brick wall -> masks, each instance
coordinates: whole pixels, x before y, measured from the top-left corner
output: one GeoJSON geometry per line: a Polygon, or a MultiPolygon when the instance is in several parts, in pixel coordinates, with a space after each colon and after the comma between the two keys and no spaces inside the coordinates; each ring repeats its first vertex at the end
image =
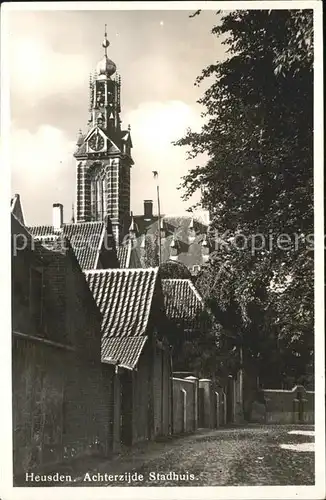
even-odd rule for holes
{"type": "Polygon", "coordinates": [[[34,252],[29,250],[19,252],[12,262],[13,300],[13,411],[14,469],[16,475],[29,469],[71,458],[80,453],[106,453],[112,449],[113,405],[113,390],[114,366],[102,365],[100,355],[101,331],[101,318],[91,293],[76,260],[69,249],[67,253],[61,249],[39,248],[34,252]],[[42,272],[42,322],[38,325],[32,315],[30,267],[42,272]]]}
{"type": "Polygon", "coordinates": [[[99,361],[101,357],[101,316],[85,278],[75,258],[67,258],[66,273],[66,314],[65,325],[70,339],[80,352],[82,357],[99,361]]]}
{"type": "Polygon", "coordinates": [[[112,450],[113,430],[113,391],[114,369],[111,365],[99,366],[97,362],[88,361],[70,353],[69,360],[69,368],[66,372],[64,391],[63,430],[63,442],[65,458],[69,459],[85,452],[105,455],[112,450]]]}
{"type": "Polygon", "coordinates": [[[26,339],[13,338],[13,370],[12,374],[13,388],[13,427],[14,473],[18,474],[45,463],[56,462],[62,460],[62,415],[65,369],[68,354],[66,351],[26,339]]]}

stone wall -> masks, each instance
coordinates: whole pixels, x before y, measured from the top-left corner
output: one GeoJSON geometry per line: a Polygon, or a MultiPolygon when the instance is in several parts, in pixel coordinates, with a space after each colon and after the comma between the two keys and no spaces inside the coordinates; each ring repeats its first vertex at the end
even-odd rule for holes
{"type": "Polygon", "coordinates": [[[154,414],[154,436],[167,436],[171,431],[171,387],[170,378],[171,374],[170,355],[169,349],[161,342],[157,341],[157,342],[153,350],[153,368],[154,372],[153,379],[153,392],[154,414]]]}
{"type": "Polygon", "coordinates": [[[274,390],[264,389],[263,391],[266,404],[266,423],[314,423],[314,392],[305,390],[304,386],[296,386],[291,390],[274,390]]]}
{"type": "Polygon", "coordinates": [[[199,427],[204,428],[217,428],[221,425],[225,425],[225,402],[226,400],[224,392],[220,388],[216,388],[210,379],[199,379],[199,395],[198,399],[199,409],[199,427]]]}
{"type": "Polygon", "coordinates": [[[251,412],[251,422],[267,423],[274,424],[307,423],[314,423],[314,392],[310,391],[306,391],[304,387],[299,385],[290,390],[263,389],[260,394],[260,398],[258,398],[253,402],[251,412]]]}
{"type": "Polygon", "coordinates": [[[177,434],[197,431],[197,407],[198,389],[197,385],[198,383],[197,379],[194,380],[184,379],[173,377],[173,433],[177,434]]]}
{"type": "Polygon", "coordinates": [[[137,366],[137,370],[132,372],[133,384],[133,431],[132,442],[133,444],[140,441],[150,439],[153,437],[153,422],[154,418],[153,415],[154,411],[153,406],[153,390],[152,363],[150,346],[148,343],[145,347],[144,351],[141,355],[137,366]]]}

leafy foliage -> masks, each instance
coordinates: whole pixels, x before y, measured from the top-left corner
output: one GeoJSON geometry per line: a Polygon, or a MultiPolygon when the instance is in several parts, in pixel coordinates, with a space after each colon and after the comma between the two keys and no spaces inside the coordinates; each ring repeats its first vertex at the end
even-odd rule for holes
{"type": "Polygon", "coordinates": [[[170,260],[160,265],[160,274],[162,279],[190,279],[191,281],[192,277],[191,274],[188,268],[183,263],[170,260]]]}
{"type": "Polygon", "coordinates": [[[221,325],[220,339],[225,338],[225,350],[230,353],[235,347],[244,346],[245,361],[257,367],[257,373],[268,384],[279,384],[288,377],[298,380],[311,366],[313,347],[313,77],[313,14],[311,10],[237,10],[221,15],[219,23],[211,32],[222,39],[227,48],[227,59],[206,67],[196,81],[197,86],[208,78],[213,82],[199,101],[205,108],[206,121],[200,132],[189,131],[176,145],[188,147],[188,156],[193,159],[205,153],[208,160],[190,171],[183,179],[184,199],[188,199],[198,189],[202,189],[202,204],[211,213],[213,238],[218,244],[210,264],[198,278],[197,283],[221,325]],[[270,377],[272,369],[276,375],[274,379],[270,377]]]}

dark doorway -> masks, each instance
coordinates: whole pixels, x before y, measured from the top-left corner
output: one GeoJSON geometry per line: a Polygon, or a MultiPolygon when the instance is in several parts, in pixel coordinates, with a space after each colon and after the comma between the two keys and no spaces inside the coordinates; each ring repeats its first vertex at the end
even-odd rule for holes
{"type": "Polygon", "coordinates": [[[133,415],[132,408],[133,410],[132,383],[132,372],[126,370],[121,376],[120,380],[121,394],[121,440],[122,444],[129,446],[132,444],[132,427],[133,415]]]}

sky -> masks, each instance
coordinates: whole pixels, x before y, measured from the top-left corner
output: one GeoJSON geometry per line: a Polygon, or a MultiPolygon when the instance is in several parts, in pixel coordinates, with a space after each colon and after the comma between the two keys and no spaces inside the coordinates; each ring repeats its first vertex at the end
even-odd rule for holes
{"type": "Polygon", "coordinates": [[[196,78],[206,66],[225,57],[225,48],[211,32],[212,27],[219,21],[215,11],[204,11],[198,16],[189,19],[191,12],[167,10],[139,11],[12,11],[8,12],[9,24],[9,58],[11,123],[10,140],[10,163],[12,178],[11,193],[20,193],[27,225],[50,224],[52,220],[52,204],[59,202],[64,205],[64,220],[70,221],[75,195],[75,160],[73,156],[79,129],[87,130],[89,91],[89,74],[93,72],[103,53],[102,42],[106,22],[109,42],[108,56],[115,62],[122,80],[121,101],[122,126],[130,124],[133,144],[132,156],[135,163],[131,172],[131,208],[135,214],[143,214],[143,199],[153,199],[156,208],[156,187],[152,171],[159,171],[161,211],[166,214],[183,214],[192,203],[199,200],[199,192],[191,201],[181,202],[182,191],[177,189],[183,175],[199,162],[187,159],[187,149],[174,146],[170,143],[183,136],[188,127],[199,131],[202,124],[201,112],[205,109],[196,102],[203,94],[206,85],[199,87],[194,85],[196,78]]]}

